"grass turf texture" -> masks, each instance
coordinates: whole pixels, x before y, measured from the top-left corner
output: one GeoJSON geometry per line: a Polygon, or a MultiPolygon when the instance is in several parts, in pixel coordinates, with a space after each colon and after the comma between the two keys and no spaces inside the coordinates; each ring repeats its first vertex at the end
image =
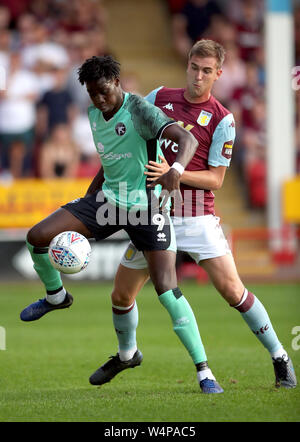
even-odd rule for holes
{"type": "MultiPolygon", "coordinates": [[[[294,422],[300,420],[300,387],[290,390],[275,388],[273,367],[268,353],[249,330],[237,311],[228,307],[211,285],[199,286],[192,282],[182,283],[180,287],[194,309],[211,368],[225,392],[220,395],[205,395],[200,392],[193,363],[174,333],[167,313],[159,303],[151,284],[144,288],[138,299],[140,322],[138,329],[138,344],[145,358],[140,367],[122,372],[111,382],[99,388],[89,385],[88,378],[90,374],[117,351],[117,342],[112,325],[110,295],[112,284],[65,284],[74,297],[74,304],[70,309],[52,312],[34,323],[24,323],[19,320],[19,313],[25,306],[43,296],[40,285],[35,283],[2,285],[0,297],[0,325],[6,329],[6,350],[0,351],[0,421],[13,422],[35,421],[166,422],[198,422],[285,421],[294,422]]],[[[291,356],[297,374],[300,379],[300,351],[292,350],[292,328],[300,324],[300,285],[261,285],[249,287],[265,305],[280,339],[291,356]]]]}

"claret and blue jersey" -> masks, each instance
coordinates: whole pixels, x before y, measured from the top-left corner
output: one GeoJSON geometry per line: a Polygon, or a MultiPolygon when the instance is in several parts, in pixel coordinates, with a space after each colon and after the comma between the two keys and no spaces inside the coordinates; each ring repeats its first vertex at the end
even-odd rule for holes
{"type": "MultiPolygon", "coordinates": [[[[196,153],[186,168],[189,171],[193,171],[208,170],[209,166],[217,167],[222,166],[229,167],[232,154],[232,149],[235,138],[235,125],[233,115],[217,100],[211,95],[208,101],[201,103],[189,103],[184,97],[184,89],[172,89],[164,87],[159,87],[151,92],[145,97],[147,101],[157,106],[169,117],[173,119],[184,128],[192,133],[199,143],[196,153]]],[[[177,145],[169,140],[161,139],[161,146],[164,156],[170,165],[174,162],[177,151],[177,145]]],[[[204,214],[214,214],[214,193],[208,190],[203,190],[203,196],[201,204],[204,204],[204,214]]],[[[184,201],[184,191],[189,190],[193,192],[192,203],[193,206],[192,211],[194,217],[197,212],[197,205],[200,204],[198,195],[193,187],[181,183],[181,190],[184,201]]]]}

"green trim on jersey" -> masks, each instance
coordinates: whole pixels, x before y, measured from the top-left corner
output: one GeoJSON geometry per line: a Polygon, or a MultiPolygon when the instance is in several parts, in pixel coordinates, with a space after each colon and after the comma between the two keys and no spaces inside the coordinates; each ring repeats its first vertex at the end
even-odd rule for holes
{"type": "MultiPolygon", "coordinates": [[[[93,105],[87,109],[95,145],[100,157],[104,172],[104,181],[102,189],[109,202],[124,209],[145,210],[148,206],[149,190],[146,186],[145,166],[150,160],[159,161],[158,155],[163,155],[158,142],[162,131],[167,125],[175,123],[155,106],[149,103],[141,97],[125,92],[122,106],[110,120],[106,121],[103,116],[102,112],[93,105]]],[[[157,197],[161,190],[161,186],[156,186],[154,191],[157,197]]]]}

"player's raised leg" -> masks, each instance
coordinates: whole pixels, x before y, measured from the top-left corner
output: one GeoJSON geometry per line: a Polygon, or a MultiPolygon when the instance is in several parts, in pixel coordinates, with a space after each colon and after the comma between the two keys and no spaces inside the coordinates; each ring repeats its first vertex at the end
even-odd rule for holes
{"type": "Polygon", "coordinates": [[[60,208],[52,214],[30,229],[27,235],[26,243],[32,258],[34,267],[40,279],[44,285],[46,292],[46,297],[30,305],[23,310],[20,315],[21,320],[26,321],[32,321],[38,319],[48,312],[58,309],[66,308],[72,306],[73,298],[64,288],[60,274],[51,264],[48,255],[48,247],[53,237],[62,232],[68,230],[73,230],[90,239],[91,234],[84,224],[67,210],[60,208]]]}
{"type": "Polygon", "coordinates": [[[274,329],[266,309],[256,296],[245,288],[239,277],[232,254],[228,254],[220,257],[208,259],[200,262],[202,266],[207,272],[216,288],[227,302],[233,307],[240,312],[241,316],[255,335],[269,352],[271,356],[274,368],[276,378],[275,383],[277,387],[293,388],[297,385],[297,381],[291,360],[280,342],[274,329]]]}

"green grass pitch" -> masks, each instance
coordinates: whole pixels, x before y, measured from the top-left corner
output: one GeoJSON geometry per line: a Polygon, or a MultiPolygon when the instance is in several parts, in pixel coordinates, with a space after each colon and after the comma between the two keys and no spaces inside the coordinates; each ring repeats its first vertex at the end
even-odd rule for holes
{"type": "MultiPolygon", "coordinates": [[[[249,330],[237,311],[227,306],[211,285],[198,285],[192,281],[179,284],[194,310],[211,367],[217,379],[224,389],[224,395],[203,395],[197,383],[194,365],[173,331],[168,314],[159,303],[151,284],[147,285],[138,297],[140,323],[138,329],[138,345],[145,358],[140,367],[123,372],[110,383],[100,387],[91,386],[88,381],[90,374],[117,351],[117,342],[112,325],[110,295],[112,284],[106,283],[81,284],[67,281],[66,285],[75,298],[71,309],[52,312],[34,323],[22,323],[19,319],[19,312],[28,304],[43,296],[39,283],[11,284],[2,284],[0,295],[0,326],[6,331],[5,350],[3,335],[0,353],[0,422],[50,421],[147,422],[235,422],[248,421],[295,422],[300,420],[300,386],[292,390],[278,389],[274,387],[273,367],[268,353],[249,330]]],[[[296,350],[300,342],[292,332],[293,328],[300,325],[300,284],[274,285],[249,285],[249,289],[253,291],[265,305],[279,337],[292,359],[297,375],[300,380],[300,350],[296,350]]]]}

